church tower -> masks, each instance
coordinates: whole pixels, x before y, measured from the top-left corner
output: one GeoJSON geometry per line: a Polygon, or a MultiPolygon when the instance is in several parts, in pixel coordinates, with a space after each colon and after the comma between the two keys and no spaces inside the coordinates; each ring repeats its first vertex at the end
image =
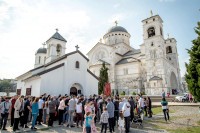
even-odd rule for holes
{"type": "Polygon", "coordinates": [[[67,41],[58,33],[58,29],[56,29],[56,33],[50,38],[46,41],[47,47],[47,58],[45,63],[51,62],[52,61],[64,55],[65,54],[66,44],[67,41]]]}
{"type": "Polygon", "coordinates": [[[165,79],[164,62],[166,58],[165,49],[165,41],[163,35],[163,21],[159,15],[155,15],[151,14],[151,17],[148,18],[142,21],[143,25],[143,35],[145,51],[146,60],[145,61],[146,64],[147,80],[145,92],[147,94],[153,95],[161,93],[164,86],[165,79]]]}

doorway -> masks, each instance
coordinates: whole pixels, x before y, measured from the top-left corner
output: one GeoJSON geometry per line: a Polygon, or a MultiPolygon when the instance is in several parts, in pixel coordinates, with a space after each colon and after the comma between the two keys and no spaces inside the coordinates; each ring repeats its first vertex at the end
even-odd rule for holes
{"type": "Polygon", "coordinates": [[[74,95],[77,96],[77,88],[75,87],[71,87],[70,90],[70,95],[74,95]]]}

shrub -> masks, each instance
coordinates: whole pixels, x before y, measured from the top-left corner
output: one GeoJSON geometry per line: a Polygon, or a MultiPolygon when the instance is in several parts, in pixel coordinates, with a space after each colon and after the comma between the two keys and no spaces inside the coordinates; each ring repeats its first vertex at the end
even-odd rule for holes
{"type": "Polygon", "coordinates": [[[124,90],[121,94],[121,95],[125,95],[125,91],[124,90]]]}
{"type": "Polygon", "coordinates": [[[132,92],[132,95],[136,95],[136,93],[134,92],[132,92]]]}

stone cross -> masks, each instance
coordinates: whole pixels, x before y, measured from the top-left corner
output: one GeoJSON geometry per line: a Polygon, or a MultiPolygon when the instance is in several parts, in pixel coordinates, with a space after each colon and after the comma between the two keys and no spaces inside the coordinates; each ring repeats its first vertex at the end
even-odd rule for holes
{"type": "Polygon", "coordinates": [[[151,9],[150,14],[152,18],[153,15],[153,11],[151,9]]]}
{"type": "Polygon", "coordinates": [[[45,42],[42,44],[44,49],[45,46],[47,44],[45,42]]]}
{"type": "Polygon", "coordinates": [[[78,45],[75,46],[76,50],[77,51],[78,51],[79,47],[78,45]]]}
{"type": "Polygon", "coordinates": [[[58,32],[58,28],[56,28],[56,32],[58,32]]]}
{"type": "Polygon", "coordinates": [[[117,25],[118,23],[116,19],[115,23],[117,27],[117,25]]]}

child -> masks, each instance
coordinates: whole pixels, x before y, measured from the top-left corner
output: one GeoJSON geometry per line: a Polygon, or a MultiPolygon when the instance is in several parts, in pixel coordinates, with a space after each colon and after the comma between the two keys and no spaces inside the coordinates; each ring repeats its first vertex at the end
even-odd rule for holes
{"type": "Polygon", "coordinates": [[[85,125],[86,133],[91,133],[91,129],[92,121],[94,118],[94,114],[93,116],[91,112],[87,112],[85,116],[85,125]]]}
{"type": "Polygon", "coordinates": [[[120,133],[124,133],[125,130],[124,125],[124,117],[122,111],[121,111],[119,115],[120,116],[119,119],[118,124],[118,128],[120,133]]]}
{"type": "Polygon", "coordinates": [[[105,129],[104,133],[106,133],[108,121],[109,115],[107,111],[107,109],[105,106],[103,109],[103,113],[101,115],[100,121],[102,125],[101,129],[101,133],[103,133],[103,129],[105,128],[105,129]]]}

